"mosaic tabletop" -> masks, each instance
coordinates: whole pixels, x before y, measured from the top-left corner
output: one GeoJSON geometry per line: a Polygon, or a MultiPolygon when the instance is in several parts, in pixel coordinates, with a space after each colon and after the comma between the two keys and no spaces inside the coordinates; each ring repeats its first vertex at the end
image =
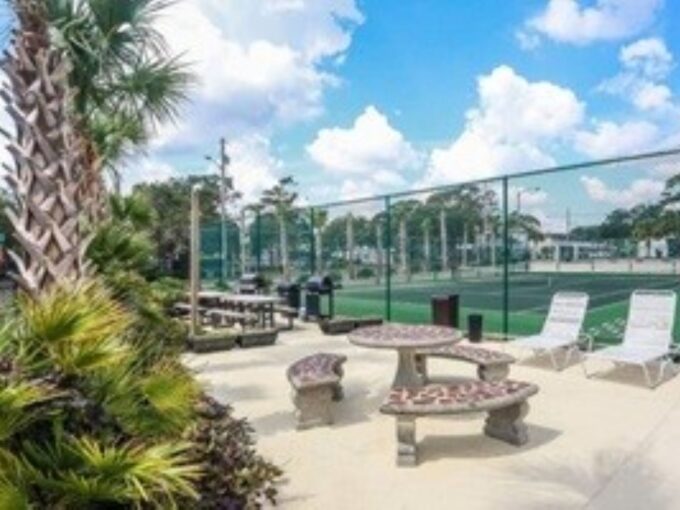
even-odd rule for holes
{"type": "Polygon", "coordinates": [[[439,346],[452,344],[460,341],[462,337],[459,331],[448,327],[428,325],[416,325],[392,323],[376,326],[362,327],[349,334],[348,339],[354,344],[366,347],[383,348],[418,348],[439,346]]]}

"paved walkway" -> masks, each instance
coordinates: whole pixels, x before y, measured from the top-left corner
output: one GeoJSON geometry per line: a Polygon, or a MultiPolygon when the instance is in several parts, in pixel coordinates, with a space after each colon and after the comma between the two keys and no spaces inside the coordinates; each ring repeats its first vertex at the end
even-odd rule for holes
{"type": "MultiPolygon", "coordinates": [[[[536,382],[542,391],[531,400],[529,445],[517,448],[481,435],[482,418],[443,417],[419,420],[420,464],[417,468],[396,468],[394,420],[377,412],[394,374],[397,354],[354,347],[343,337],[323,337],[315,326],[306,325],[301,329],[281,334],[277,346],[187,357],[216,397],[234,404],[238,415],[248,417],[258,434],[258,449],[285,469],[286,481],[281,487],[281,508],[300,509],[524,509],[680,509],[680,455],[680,376],[651,391],[644,387],[639,371],[626,370],[587,380],[578,365],[559,373],[552,372],[542,363],[515,365],[510,377],[536,382]],[[285,368],[296,359],[319,350],[348,355],[344,376],[345,400],[337,405],[335,425],[296,433],[285,368]]],[[[432,375],[473,376],[473,367],[446,360],[432,360],[432,375]]]]}

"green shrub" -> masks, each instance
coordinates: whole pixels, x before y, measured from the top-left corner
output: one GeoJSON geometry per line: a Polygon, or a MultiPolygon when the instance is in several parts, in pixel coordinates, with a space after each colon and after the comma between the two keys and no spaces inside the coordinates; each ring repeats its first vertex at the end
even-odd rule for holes
{"type": "Polygon", "coordinates": [[[362,279],[367,279],[374,278],[375,276],[375,272],[373,268],[367,267],[362,267],[358,270],[357,274],[357,278],[362,279]]]}
{"type": "Polygon", "coordinates": [[[190,453],[191,459],[203,468],[196,487],[200,497],[197,507],[202,510],[226,510],[246,508],[260,508],[264,502],[275,503],[277,492],[276,485],[282,474],[281,470],[258,455],[254,448],[253,432],[246,420],[233,418],[231,407],[223,405],[209,397],[204,397],[197,407],[198,423],[188,436],[194,446],[190,453]]]}

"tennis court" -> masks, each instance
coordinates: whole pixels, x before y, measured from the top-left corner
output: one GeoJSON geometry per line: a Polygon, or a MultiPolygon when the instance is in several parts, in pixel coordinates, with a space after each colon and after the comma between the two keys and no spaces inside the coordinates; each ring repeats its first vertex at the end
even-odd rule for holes
{"type": "MultiPolygon", "coordinates": [[[[543,322],[552,295],[559,291],[581,291],[590,294],[590,304],[586,324],[586,331],[594,335],[598,341],[609,342],[621,332],[626,318],[628,299],[634,289],[680,289],[680,277],[673,275],[579,273],[522,273],[510,274],[508,290],[509,334],[514,335],[524,335],[538,332],[543,322]]],[[[392,320],[415,323],[421,323],[430,321],[430,298],[434,295],[455,293],[460,294],[462,327],[468,314],[479,313],[484,316],[484,329],[489,332],[502,332],[504,299],[504,292],[502,276],[486,276],[404,282],[393,282],[391,293],[392,320]]],[[[336,299],[336,309],[339,314],[355,315],[384,314],[386,293],[383,285],[353,283],[338,291],[336,299]]],[[[680,321],[676,321],[675,339],[680,340],[680,321]]]]}

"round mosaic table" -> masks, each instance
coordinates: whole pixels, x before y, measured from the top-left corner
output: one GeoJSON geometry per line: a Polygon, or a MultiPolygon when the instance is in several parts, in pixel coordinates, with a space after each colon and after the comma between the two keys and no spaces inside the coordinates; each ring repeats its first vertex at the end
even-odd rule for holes
{"type": "Polygon", "coordinates": [[[372,348],[394,349],[398,351],[398,365],[392,387],[412,387],[417,388],[423,386],[423,381],[417,370],[416,361],[416,354],[419,349],[449,345],[459,342],[463,338],[459,331],[448,327],[425,325],[412,325],[392,323],[382,325],[359,328],[348,336],[349,341],[356,345],[372,348]]]}

